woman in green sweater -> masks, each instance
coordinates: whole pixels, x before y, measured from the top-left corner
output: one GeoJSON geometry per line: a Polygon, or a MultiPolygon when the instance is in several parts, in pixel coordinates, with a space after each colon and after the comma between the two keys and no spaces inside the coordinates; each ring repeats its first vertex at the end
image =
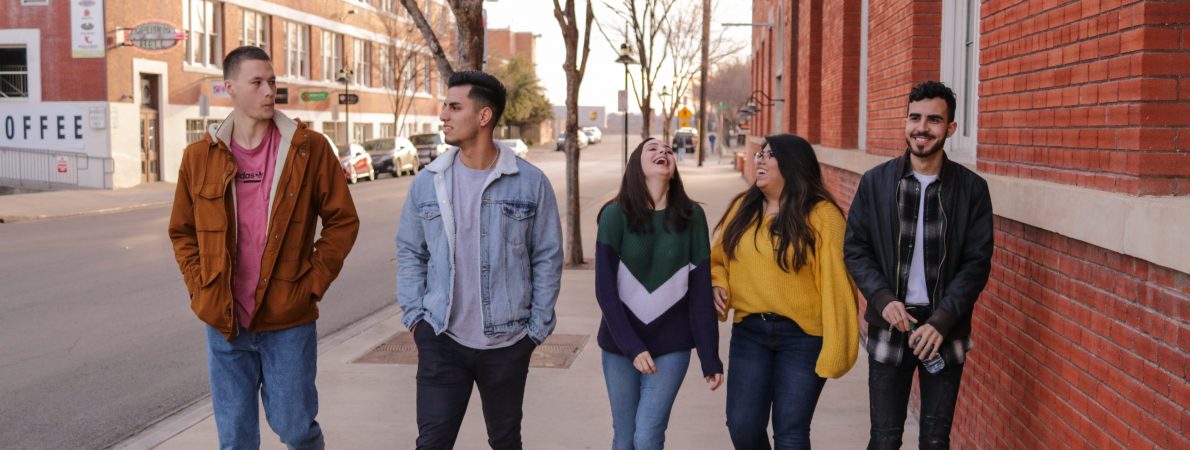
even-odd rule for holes
{"type": "Polygon", "coordinates": [[[842,259],[846,219],[823,184],[820,168],[812,147],[802,138],[791,135],[767,136],[766,144],[756,156],[756,183],[736,198],[716,228],[718,232],[712,248],[712,278],[716,309],[723,319],[729,309],[735,309],[729,355],[730,374],[727,390],[727,422],[733,443],[737,449],[770,449],[766,428],[771,414],[776,449],[810,449],[809,435],[811,419],[826,378],[839,378],[851,368],[857,357],[858,337],[855,288],[842,259]]]}
{"type": "Polygon", "coordinates": [[[676,168],[673,150],[657,139],[647,139],[631,154],[618,196],[600,211],[596,255],[596,295],[603,315],[597,339],[601,348],[604,373],[613,415],[613,449],[662,449],[670,412],[689,365],[692,347],[698,354],[702,373],[712,391],[722,383],[723,366],[718,354],[718,329],[711,291],[707,220],[701,208],[687,197],[676,168]]]}

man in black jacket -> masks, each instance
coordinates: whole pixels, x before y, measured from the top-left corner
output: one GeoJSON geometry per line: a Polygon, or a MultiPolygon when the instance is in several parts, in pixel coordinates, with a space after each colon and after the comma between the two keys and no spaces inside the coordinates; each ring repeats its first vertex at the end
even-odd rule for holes
{"type": "Polygon", "coordinates": [[[849,271],[868,302],[864,317],[869,326],[868,338],[871,433],[868,449],[900,449],[914,371],[918,372],[921,396],[920,437],[922,449],[949,449],[949,436],[966,354],[971,347],[970,337],[972,310],[990,275],[994,231],[991,201],[986,181],[962,165],[948,160],[943,149],[946,139],[956,131],[954,93],[942,83],[931,81],[915,86],[909,96],[905,131],[907,146],[905,155],[873,168],[863,175],[849,212],[844,255],[849,271]]]}

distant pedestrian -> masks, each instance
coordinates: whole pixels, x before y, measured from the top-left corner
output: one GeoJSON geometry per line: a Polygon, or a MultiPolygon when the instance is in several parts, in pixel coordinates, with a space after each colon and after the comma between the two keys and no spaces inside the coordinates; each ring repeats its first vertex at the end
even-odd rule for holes
{"type": "Polygon", "coordinates": [[[871,426],[868,449],[901,449],[907,405],[916,370],[921,393],[920,449],[949,449],[949,437],[967,350],[971,348],[970,334],[973,308],[989,277],[993,250],[993,211],[988,186],[980,176],[945,157],[944,143],[956,130],[956,95],[942,83],[931,81],[916,85],[909,94],[905,128],[906,150],[904,155],[873,168],[862,176],[849,213],[845,249],[848,268],[868,302],[864,316],[868,326],[869,382],[871,426]]]}
{"type": "Polygon", "coordinates": [[[457,147],[441,155],[414,179],[407,193],[397,234],[397,300],[403,312],[403,324],[412,331],[418,349],[417,400],[418,449],[448,449],[454,446],[473,388],[478,387],[488,434],[488,445],[495,449],[519,449],[523,447],[521,433],[522,407],[531,354],[556,328],[555,308],[562,270],[562,243],[560,221],[554,191],[545,173],[493,140],[493,132],[504,109],[507,95],[504,86],[493,76],[479,71],[461,71],[451,76],[441,118],[446,143],[457,147]]]}
{"type": "Polygon", "coordinates": [[[678,391],[687,372],[692,348],[697,349],[702,373],[712,391],[719,387],[723,378],[723,366],[718,354],[718,331],[710,284],[708,228],[703,210],[687,196],[678,173],[672,149],[657,139],[646,139],[631,154],[618,196],[600,211],[596,253],[596,296],[603,314],[598,337],[613,420],[613,449],[640,450],[663,449],[669,416],[678,391]]]}
{"type": "Polygon", "coordinates": [[[191,301],[191,308],[205,324],[212,401],[221,449],[260,447],[257,401],[262,400],[270,426],[290,449],[323,449],[324,439],[317,420],[318,401],[315,383],[318,303],[338,274],[357,236],[359,221],[337,156],[324,136],[274,110],[275,77],[269,55],[257,47],[237,47],[223,61],[224,85],[233,102],[233,112],[220,124],[211,126],[202,139],[189,145],[183,154],[168,231],[191,301]],[[323,225],[317,241],[314,237],[319,217],[323,225]]]}
{"type": "Polygon", "coordinates": [[[855,289],[843,262],[844,216],[824,185],[815,152],[806,140],[792,135],[767,136],[765,146],[755,155],[756,182],[734,200],[716,228],[717,234],[712,249],[712,272],[717,311],[723,319],[730,308],[735,310],[730,347],[727,395],[727,426],[736,449],[770,449],[767,428],[772,417],[773,443],[777,449],[810,449],[810,427],[816,405],[827,378],[841,378],[854,364],[858,351],[858,331],[855,289]]]}

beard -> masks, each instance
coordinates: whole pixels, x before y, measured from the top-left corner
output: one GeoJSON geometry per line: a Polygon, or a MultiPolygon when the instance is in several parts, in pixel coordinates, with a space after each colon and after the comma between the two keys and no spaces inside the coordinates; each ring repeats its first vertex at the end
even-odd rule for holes
{"type": "Polygon", "coordinates": [[[913,137],[920,136],[934,138],[930,135],[920,134],[913,134],[905,140],[911,154],[917,157],[925,159],[930,157],[943,149],[947,138],[944,135],[937,137],[933,145],[919,150],[913,141],[913,137]]]}

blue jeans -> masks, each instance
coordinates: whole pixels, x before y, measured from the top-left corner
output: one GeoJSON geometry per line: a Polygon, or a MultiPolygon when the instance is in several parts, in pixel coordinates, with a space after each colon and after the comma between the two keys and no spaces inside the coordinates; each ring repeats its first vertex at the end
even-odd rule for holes
{"type": "Polygon", "coordinates": [[[322,432],[315,418],[318,408],[317,392],[315,385],[317,353],[316,349],[317,335],[314,322],[306,325],[277,331],[256,333],[241,329],[233,341],[228,342],[224,336],[212,328],[207,327],[208,361],[213,406],[221,449],[257,449],[260,445],[258,394],[264,406],[267,420],[271,428],[290,449],[323,449],[324,445],[322,432]]]}
{"type": "Polygon", "coordinates": [[[730,347],[727,383],[727,424],[733,444],[739,450],[771,449],[767,433],[770,410],[772,414],[773,442],[776,449],[810,449],[810,426],[816,405],[826,380],[815,373],[815,366],[822,347],[822,338],[806,334],[794,321],[774,314],[750,314],[733,326],[730,347]]]}
{"type": "Polygon", "coordinates": [[[611,405],[613,422],[613,450],[645,450],[660,449],[664,447],[665,435],[672,406],[689,366],[691,352],[687,350],[652,357],[657,371],[651,375],[642,374],[633,366],[633,358],[604,351],[602,355],[603,369],[611,405]]]}

